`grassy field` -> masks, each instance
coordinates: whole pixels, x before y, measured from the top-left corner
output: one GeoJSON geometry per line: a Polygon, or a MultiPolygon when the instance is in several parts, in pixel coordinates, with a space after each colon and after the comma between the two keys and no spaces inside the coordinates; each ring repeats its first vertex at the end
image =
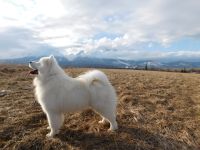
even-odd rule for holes
{"type": "MultiPolygon", "coordinates": [[[[194,74],[171,73],[161,72],[142,71],[126,70],[103,70],[108,76],[110,80],[117,92],[118,97],[117,120],[119,124],[119,130],[113,133],[107,131],[109,125],[102,125],[97,122],[102,118],[91,110],[87,110],[80,112],[68,114],[65,115],[65,122],[60,133],[53,139],[49,139],[44,136],[47,134],[47,118],[34,98],[32,82],[34,76],[27,76],[28,67],[12,65],[0,65],[0,89],[1,93],[0,98],[0,149],[30,149],[80,149],[85,150],[96,149],[115,150],[152,149],[166,149],[173,150],[190,149],[194,150],[200,149],[200,74],[194,74]]],[[[73,77],[88,70],[89,69],[66,69],[66,72],[73,77]]]]}

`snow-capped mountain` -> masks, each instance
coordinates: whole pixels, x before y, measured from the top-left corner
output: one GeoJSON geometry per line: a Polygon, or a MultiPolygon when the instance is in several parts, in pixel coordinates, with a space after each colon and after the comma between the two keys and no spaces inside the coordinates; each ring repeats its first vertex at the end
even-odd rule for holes
{"type": "MultiPolygon", "coordinates": [[[[139,69],[144,69],[145,67],[149,69],[161,69],[180,68],[200,68],[200,62],[189,62],[185,61],[167,62],[156,61],[150,60],[136,61],[132,60],[114,59],[95,58],[87,57],[76,57],[73,59],[67,59],[66,57],[62,56],[56,56],[56,58],[60,65],[64,67],[83,67],[102,68],[120,68],[139,69]]],[[[27,64],[31,61],[37,60],[41,57],[35,56],[32,56],[28,57],[19,58],[11,59],[0,59],[0,64],[27,64]]]]}

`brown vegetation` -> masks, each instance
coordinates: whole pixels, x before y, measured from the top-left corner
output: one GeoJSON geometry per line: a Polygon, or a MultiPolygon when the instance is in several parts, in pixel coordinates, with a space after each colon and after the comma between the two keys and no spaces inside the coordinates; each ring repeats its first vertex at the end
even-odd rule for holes
{"type": "MultiPolygon", "coordinates": [[[[3,89],[4,94],[0,95],[0,149],[77,149],[120,149],[124,150],[129,149],[178,149],[200,149],[200,75],[196,74],[168,73],[164,72],[150,71],[118,70],[103,70],[108,76],[117,92],[118,98],[117,120],[119,124],[119,130],[113,133],[107,131],[109,125],[104,125],[98,124],[100,117],[91,110],[87,110],[80,112],[68,114],[65,115],[65,123],[60,133],[53,139],[49,139],[44,136],[48,133],[46,116],[42,111],[40,107],[34,99],[32,83],[33,76],[26,76],[29,69],[24,66],[0,65],[0,93],[3,89]]],[[[67,73],[74,77],[88,69],[66,69],[67,73]]]]}

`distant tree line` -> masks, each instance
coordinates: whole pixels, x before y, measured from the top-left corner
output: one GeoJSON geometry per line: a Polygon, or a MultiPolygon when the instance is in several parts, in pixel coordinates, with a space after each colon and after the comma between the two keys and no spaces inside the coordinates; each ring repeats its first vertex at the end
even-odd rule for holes
{"type": "Polygon", "coordinates": [[[185,67],[181,69],[182,68],[158,68],[148,67],[147,63],[144,68],[135,68],[135,70],[139,70],[154,71],[161,71],[170,72],[174,72],[189,73],[200,73],[200,68],[185,68],[185,67]]]}

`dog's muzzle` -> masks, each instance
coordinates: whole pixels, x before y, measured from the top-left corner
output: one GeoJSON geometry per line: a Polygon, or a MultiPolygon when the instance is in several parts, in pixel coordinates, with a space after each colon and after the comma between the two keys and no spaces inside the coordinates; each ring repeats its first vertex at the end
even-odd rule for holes
{"type": "Polygon", "coordinates": [[[33,70],[28,73],[30,74],[38,74],[38,69],[34,69],[32,66],[32,62],[29,62],[29,67],[33,69],[33,70]]]}

